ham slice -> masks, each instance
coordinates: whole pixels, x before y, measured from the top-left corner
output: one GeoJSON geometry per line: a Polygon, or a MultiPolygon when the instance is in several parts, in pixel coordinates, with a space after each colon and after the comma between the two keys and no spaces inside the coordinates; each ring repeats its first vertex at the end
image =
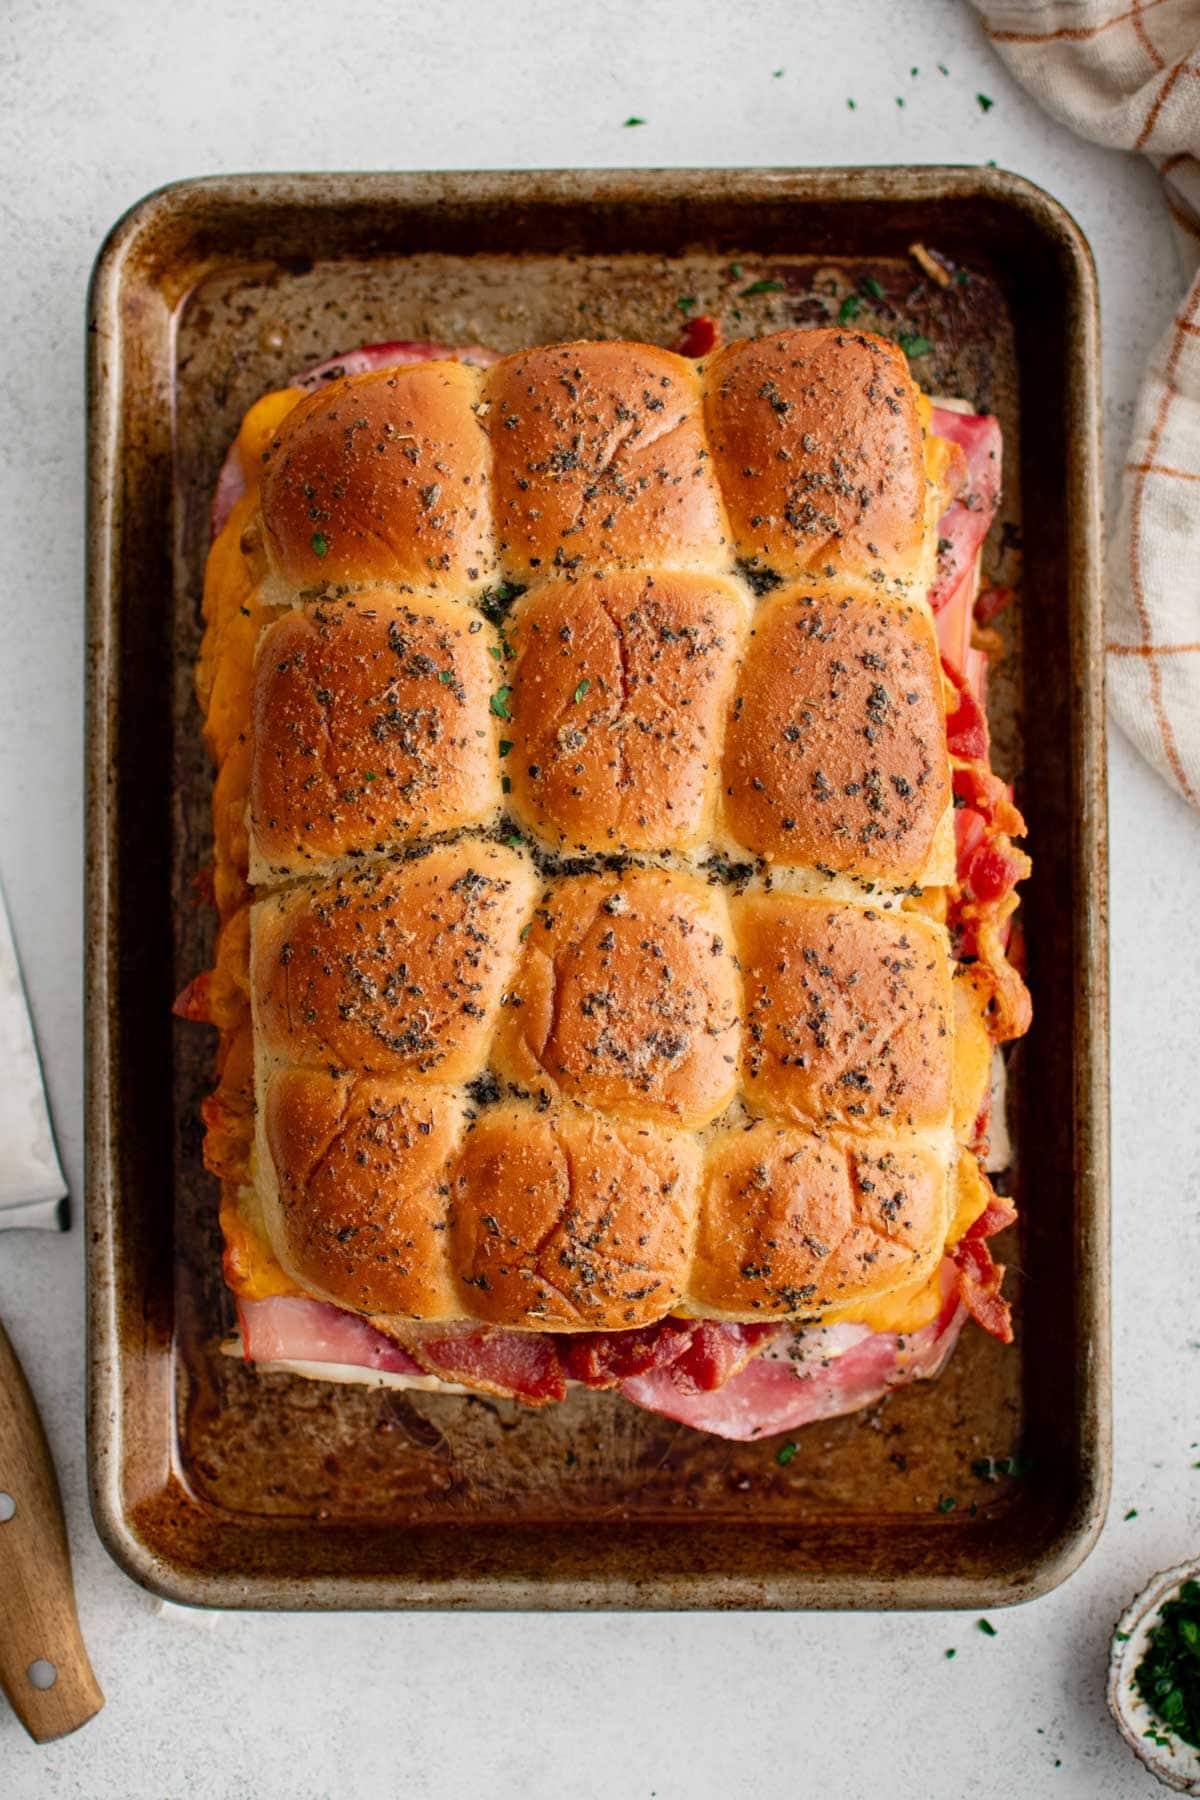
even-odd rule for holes
{"type": "Polygon", "coordinates": [[[953,501],[938,523],[939,552],[937,574],[929,596],[934,612],[939,614],[958,593],[961,586],[971,578],[973,600],[973,577],[976,559],[999,505],[1002,465],[1002,439],[999,421],[991,414],[968,414],[934,405],[931,416],[931,432],[960,446],[967,459],[967,480],[963,493],[953,501]]]}
{"type": "Polygon", "coordinates": [[[456,346],[434,341],[395,340],[360,347],[350,352],[332,357],[312,367],[293,379],[289,385],[311,391],[331,381],[384,368],[441,360],[451,360],[485,368],[500,360],[500,353],[479,345],[456,346]]]}
{"type": "MultiPolygon", "coordinates": [[[[328,382],[382,368],[403,366],[438,360],[455,360],[484,368],[501,359],[499,353],[478,345],[455,346],[432,341],[395,340],[366,346],[328,359],[309,368],[291,380],[289,386],[308,392],[314,391],[328,382]]],[[[211,534],[214,539],[223,527],[233,507],[245,490],[245,479],[235,441],[227,454],[218,477],[210,514],[211,534]]]]}
{"type": "Polygon", "coordinates": [[[966,1316],[954,1264],[947,1258],[943,1266],[945,1299],[940,1316],[931,1324],[907,1336],[858,1328],[824,1328],[854,1330],[861,1334],[837,1355],[823,1332],[788,1332],[714,1392],[692,1390],[679,1381],[675,1365],[622,1382],[621,1395],[638,1405],[696,1429],[732,1440],[750,1441],[798,1429],[806,1424],[854,1412],[882,1398],[891,1388],[938,1374],[950,1354],[966,1316]],[[820,1349],[804,1345],[809,1337],[825,1340],[820,1349]]]}
{"type": "Polygon", "coordinates": [[[250,1361],[335,1365],[435,1379],[446,1384],[539,1405],[564,1398],[568,1378],[595,1387],[612,1387],[631,1374],[679,1362],[679,1379],[695,1392],[713,1390],[742,1368],[759,1349],[786,1329],[777,1325],[744,1325],[669,1319],[640,1331],[570,1335],[518,1331],[466,1324],[416,1325],[387,1336],[356,1315],[326,1303],[292,1296],[238,1302],[244,1356],[250,1361]]]}
{"type": "Polygon", "coordinates": [[[422,1374],[422,1367],[407,1352],[354,1314],[330,1304],[293,1296],[277,1296],[255,1301],[238,1300],[238,1310],[244,1357],[249,1362],[290,1361],[347,1365],[396,1374],[422,1374]]]}

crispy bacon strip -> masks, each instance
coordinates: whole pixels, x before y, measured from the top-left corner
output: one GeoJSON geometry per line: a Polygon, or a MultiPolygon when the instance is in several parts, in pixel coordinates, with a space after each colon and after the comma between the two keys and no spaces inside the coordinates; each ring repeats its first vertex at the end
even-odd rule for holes
{"type": "Polygon", "coordinates": [[[963,1303],[968,1313],[983,1329],[1003,1343],[1008,1344],[1014,1341],[1010,1306],[1000,1292],[1006,1265],[995,1263],[986,1241],[967,1234],[954,1249],[954,1258],[959,1270],[959,1285],[963,1303]]]}
{"type": "Polygon", "coordinates": [[[442,1326],[419,1326],[403,1334],[403,1345],[423,1371],[440,1379],[535,1406],[563,1399],[566,1391],[563,1364],[556,1340],[549,1334],[513,1331],[495,1327],[450,1325],[442,1326]]]}

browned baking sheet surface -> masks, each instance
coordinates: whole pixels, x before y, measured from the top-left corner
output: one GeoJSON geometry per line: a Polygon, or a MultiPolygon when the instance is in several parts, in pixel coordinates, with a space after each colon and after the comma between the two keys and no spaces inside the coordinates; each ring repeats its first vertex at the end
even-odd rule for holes
{"type": "MultiPolygon", "coordinates": [[[[742,207],[680,175],[591,178],[629,193],[622,210],[596,209],[590,247],[585,177],[483,177],[527,188],[504,233],[454,231],[453,208],[421,207],[421,179],[468,188],[472,178],[392,178],[411,204],[380,212],[377,242],[318,207],[307,242],[247,185],[231,220],[196,188],[136,272],[123,271],[122,294],[149,287],[173,327],[149,350],[173,428],[127,439],[118,478],[148,485],[136,539],[126,523],[110,604],[122,623],[127,678],[109,713],[125,828],[108,869],[130,858],[135,836],[153,848],[154,880],[126,896],[110,923],[126,952],[113,985],[148,1009],[168,1001],[209,958],[214,917],[196,898],[196,877],[211,857],[210,776],[192,690],[210,498],[220,461],[246,407],[311,363],[361,343],[402,337],[485,343],[502,351],[564,338],[625,336],[672,345],[689,313],[714,315],[727,337],[836,319],[847,293],[859,296],[854,326],[926,337],[935,348],[913,364],[921,385],[999,413],[1005,437],[1005,498],[985,563],[991,579],[1021,582],[1021,601],[1000,620],[1007,651],[990,688],[995,761],[1029,816],[1036,872],[1027,892],[1035,1028],[1011,1059],[1019,1232],[998,1241],[1019,1330],[1011,1351],[969,1326],[943,1377],[902,1390],[863,1415],[807,1427],[782,1465],[779,1442],[728,1444],[595,1393],[534,1413],[512,1403],[308,1382],[254,1371],[219,1353],[233,1310],[220,1280],[216,1185],[201,1168],[198,1105],[211,1084],[212,1034],[191,1024],[159,1031],[157,1144],[173,1124],[173,1174],[161,1166],[147,1233],[146,1162],[100,1210],[118,1268],[97,1254],[99,1354],[142,1374],[124,1397],[123,1433],[93,1416],[93,1463],[99,1520],[143,1577],[186,1597],[265,1604],[378,1604],[910,1604],[1015,1598],[1049,1584],[1083,1551],[1103,1507],[1106,1477],[1102,966],[1089,977],[1103,892],[1093,717],[1078,691],[1094,582],[1094,441],[1086,394],[1067,392],[1069,343],[1087,329],[1086,278],[1058,242],[1043,246],[1041,268],[1018,252],[1035,228],[1015,214],[1008,234],[970,230],[969,195],[911,200],[912,220],[847,204],[870,171],[785,206],[749,173],[742,207]],[[959,262],[966,276],[943,289],[905,254],[912,234],[959,262]],[[122,742],[122,724],[137,707],[151,771],[122,742]],[[151,701],[128,663],[133,642],[150,658],[151,701]],[[1040,496],[1021,536],[1022,474],[1040,496]],[[1079,782],[1092,783],[1087,844],[1080,826],[1079,782]],[[1017,1460],[1018,1475],[980,1474],[983,1459],[1017,1460]],[[693,199],[687,219],[662,202],[673,187],[693,199]],[[566,179],[570,213],[556,218],[554,182],[566,179]],[[1034,317],[1053,341],[1033,348],[1034,317]],[[1021,449],[1032,395],[1035,431],[1021,449]]],[[[137,1071],[109,1035],[105,1081],[129,1092],[137,1071]]],[[[123,1110],[121,1131],[139,1132],[138,1105],[123,1110]]],[[[874,171],[877,185],[918,178],[874,171]]]]}

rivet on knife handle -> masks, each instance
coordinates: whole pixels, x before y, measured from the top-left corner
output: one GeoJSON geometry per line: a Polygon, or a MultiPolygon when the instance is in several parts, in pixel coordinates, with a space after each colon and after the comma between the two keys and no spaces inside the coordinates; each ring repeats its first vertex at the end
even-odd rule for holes
{"type": "Polygon", "coordinates": [[[36,1742],[45,1742],[74,1731],[101,1710],[105,1699],[96,1681],[79,1629],[61,1499],[47,1441],[29,1386],[4,1329],[0,1325],[0,1684],[18,1716],[36,1742]]]}

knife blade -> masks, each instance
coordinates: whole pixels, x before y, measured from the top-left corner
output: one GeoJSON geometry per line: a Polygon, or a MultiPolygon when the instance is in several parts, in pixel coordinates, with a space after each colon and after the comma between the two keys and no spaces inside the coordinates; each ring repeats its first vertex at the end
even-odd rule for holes
{"type": "Polygon", "coordinates": [[[0,1086],[0,1230],[16,1228],[68,1229],[67,1187],[57,1152],[46,1099],[45,1086],[3,891],[0,887],[0,1066],[6,1075],[0,1086]]]}

